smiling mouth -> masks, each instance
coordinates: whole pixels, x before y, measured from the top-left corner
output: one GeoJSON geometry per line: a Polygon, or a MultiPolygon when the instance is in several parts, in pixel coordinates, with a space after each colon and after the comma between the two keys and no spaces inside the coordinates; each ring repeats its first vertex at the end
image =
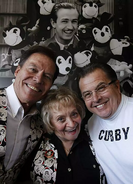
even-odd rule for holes
{"type": "Polygon", "coordinates": [[[28,87],[33,90],[37,92],[40,92],[40,90],[36,88],[35,87],[30,85],[31,84],[27,84],[28,87]]]}
{"type": "Polygon", "coordinates": [[[107,101],[103,103],[98,105],[97,105],[92,106],[98,109],[102,109],[104,106],[108,101],[107,101]]]}
{"type": "Polygon", "coordinates": [[[67,34],[70,35],[71,33],[72,35],[73,31],[64,31],[66,35],[67,34]]]}
{"type": "Polygon", "coordinates": [[[78,124],[72,129],[70,130],[65,130],[65,132],[72,132],[76,131],[78,124]]]}
{"type": "Polygon", "coordinates": [[[105,105],[103,104],[96,106],[99,110],[100,109],[105,105]]]}

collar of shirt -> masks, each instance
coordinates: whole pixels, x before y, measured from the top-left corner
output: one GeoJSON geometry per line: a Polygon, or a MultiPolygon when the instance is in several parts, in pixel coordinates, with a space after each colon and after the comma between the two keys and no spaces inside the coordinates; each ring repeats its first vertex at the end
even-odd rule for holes
{"type": "Polygon", "coordinates": [[[57,38],[55,37],[56,42],[57,42],[60,47],[60,50],[64,50],[65,47],[67,47],[73,43],[73,39],[66,45],[64,45],[57,41],[57,38]]]}
{"type": "MultiPolygon", "coordinates": [[[[74,143],[72,147],[72,149],[77,145],[84,140],[88,142],[90,142],[90,137],[88,136],[87,135],[85,131],[85,130],[82,129],[79,134],[78,138],[74,141],[74,143]]],[[[59,145],[62,145],[62,142],[61,141],[54,133],[50,135],[46,133],[44,136],[45,138],[45,136],[49,138],[50,138],[50,140],[57,148],[58,149],[59,149],[59,145]]]]}
{"type": "Polygon", "coordinates": [[[9,102],[10,110],[11,108],[12,117],[15,117],[17,114],[20,108],[21,109],[22,109],[21,113],[22,111],[22,117],[24,114],[24,110],[19,101],[14,90],[13,84],[10,85],[10,86],[6,88],[7,97],[9,102]]]}

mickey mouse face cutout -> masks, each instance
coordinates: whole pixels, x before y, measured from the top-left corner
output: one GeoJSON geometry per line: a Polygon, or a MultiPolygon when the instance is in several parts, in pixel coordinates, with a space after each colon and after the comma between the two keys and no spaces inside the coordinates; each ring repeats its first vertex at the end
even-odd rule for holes
{"type": "Polygon", "coordinates": [[[91,62],[92,52],[88,50],[84,50],[84,51],[76,53],[74,56],[74,62],[77,67],[81,68],[87,65],[91,62]]]}
{"type": "Polygon", "coordinates": [[[131,44],[126,40],[128,39],[117,39],[113,38],[115,39],[111,39],[110,44],[110,48],[113,54],[116,55],[122,55],[123,49],[125,47],[127,47],[131,44]]]}
{"type": "Polygon", "coordinates": [[[101,3],[100,0],[95,1],[95,0],[94,1],[90,0],[78,0],[77,3],[78,4],[80,4],[82,8],[82,13],[81,13],[84,18],[89,19],[96,18],[97,17],[99,12],[99,8],[105,4],[103,3],[101,3]]]}
{"type": "Polygon", "coordinates": [[[54,5],[55,4],[51,1],[53,0],[38,0],[37,3],[39,5],[40,9],[40,15],[49,15],[51,12],[54,5]]]}
{"type": "Polygon", "coordinates": [[[29,23],[29,19],[26,17],[22,17],[16,21],[16,25],[14,25],[10,22],[8,26],[4,28],[3,33],[3,37],[6,44],[10,46],[15,46],[21,43],[24,39],[26,35],[24,28],[24,26],[25,26],[29,23]]]}
{"type": "Polygon", "coordinates": [[[71,72],[72,66],[72,62],[73,64],[72,60],[72,56],[69,55],[68,52],[67,52],[63,50],[64,51],[61,51],[59,56],[57,56],[56,61],[56,63],[59,69],[59,73],[63,75],[65,75],[69,74],[70,70],[71,72]]]}
{"type": "Polygon", "coordinates": [[[92,31],[93,36],[95,40],[96,41],[100,43],[105,43],[109,41],[112,35],[111,31],[109,27],[109,26],[106,25],[101,28],[103,29],[101,29],[97,27],[95,27],[92,31]]]}
{"type": "Polygon", "coordinates": [[[92,2],[86,2],[82,7],[82,13],[83,17],[88,18],[86,19],[91,19],[91,18],[99,16],[98,15],[98,9],[99,9],[97,4],[92,2]]]}
{"type": "Polygon", "coordinates": [[[60,49],[59,45],[55,42],[53,43],[51,43],[47,46],[49,47],[56,52],[57,57],[56,58],[56,63],[59,69],[59,75],[68,75],[71,71],[73,68],[73,64],[74,64],[72,55],[69,51],[65,50],[60,50],[60,49]]]}
{"type": "Polygon", "coordinates": [[[14,27],[9,30],[4,31],[3,34],[4,40],[6,44],[10,46],[14,46],[18,44],[22,41],[22,39],[20,35],[20,29],[18,27],[14,27]]]}
{"type": "Polygon", "coordinates": [[[108,24],[112,22],[113,20],[113,16],[110,14],[106,12],[105,12],[101,15],[101,19],[100,20],[96,19],[95,19],[92,31],[92,33],[94,40],[95,41],[102,44],[105,43],[106,43],[111,39],[112,35],[111,30],[108,24]]]}

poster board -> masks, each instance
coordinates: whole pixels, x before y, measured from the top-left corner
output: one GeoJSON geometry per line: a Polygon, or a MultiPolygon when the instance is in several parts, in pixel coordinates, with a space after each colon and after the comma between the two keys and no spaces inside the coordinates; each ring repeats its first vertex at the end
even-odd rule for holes
{"type": "MultiPolygon", "coordinates": [[[[10,64],[13,65],[11,64],[15,61],[11,61],[13,57],[12,46],[11,46],[6,43],[5,42],[4,38],[3,33],[4,28],[11,22],[14,26],[16,23],[16,21],[22,17],[27,17],[27,24],[23,27],[25,31],[25,37],[22,39],[28,41],[28,44],[34,45],[34,44],[46,41],[47,38],[45,38],[46,32],[44,32],[44,37],[41,38],[43,39],[38,41],[39,34],[41,33],[38,33],[34,36],[29,37],[30,32],[28,30],[32,28],[37,24],[37,20],[39,19],[40,10],[38,6],[39,2],[40,3],[39,7],[43,6],[42,1],[43,0],[0,0],[0,87],[5,87],[9,85],[14,77],[13,73],[12,73],[10,64]],[[9,53],[10,57],[8,58],[9,53]]],[[[98,7],[98,14],[96,18],[100,21],[102,14],[106,12],[113,16],[114,16],[113,21],[110,22],[109,25],[111,31],[111,35],[117,35],[119,40],[119,38],[124,39],[130,43],[130,55],[127,59],[126,61],[122,60],[128,64],[126,65],[132,64],[132,49],[133,29],[130,23],[131,17],[133,16],[131,11],[131,7],[133,7],[133,4],[131,0],[130,1],[126,1],[122,0],[121,1],[115,0],[102,0],[100,1],[95,1],[96,3],[99,2],[104,5],[98,7]]],[[[82,15],[82,8],[84,4],[82,0],[82,2],[72,0],[64,1],[57,0],[53,3],[66,2],[70,3],[75,4],[75,5],[80,15],[81,17],[82,15]]],[[[124,77],[128,79],[123,83],[128,82],[128,91],[123,92],[130,96],[132,95],[132,75],[126,75],[128,76],[124,77]]],[[[50,38],[54,35],[55,31],[53,28],[50,28],[50,34],[49,39],[50,38]]],[[[80,40],[82,41],[82,37],[78,37],[78,31],[76,32],[76,36],[80,40]]],[[[97,49],[99,55],[99,51],[101,55],[101,51],[102,46],[99,46],[101,47],[97,49]]],[[[108,52],[104,53],[102,53],[102,54],[108,56],[108,52]]],[[[80,25],[84,24],[81,20],[80,25]]],[[[88,49],[90,49],[90,46],[88,46],[88,49]]],[[[74,56],[74,53],[72,53],[72,56],[74,56]]],[[[18,49],[21,51],[21,48],[18,49]]],[[[122,82],[122,86],[123,88],[123,84],[122,82]]],[[[69,80],[71,80],[70,77],[69,80]]],[[[44,28],[39,28],[42,29],[44,28]]],[[[126,89],[127,90],[127,86],[126,89]]]]}

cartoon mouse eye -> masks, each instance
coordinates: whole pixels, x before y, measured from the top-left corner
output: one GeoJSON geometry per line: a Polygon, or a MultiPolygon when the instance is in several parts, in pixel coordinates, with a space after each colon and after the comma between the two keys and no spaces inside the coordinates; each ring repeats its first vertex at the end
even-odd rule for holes
{"type": "Polygon", "coordinates": [[[106,32],[109,32],[109,28],[107,26],[105,29],[106,32]]]}
{"type": "Polygon", "coordinates": [[[98,6],[95,4],[94,5],[94,6],[97,10],[98,6]]]}
{"type": "Polygon", "coordinates": [[[19,30],[15,29],[14,28],[13,33],[17,33],[17,31],[19,30]]]}
{"type": "Polygon", "coordinates": [[[111,33],[110,28],[108,26],[104,26],[102,29],[103,32],[105,33],[105,32],[109,34],[111,33]]]}
{"type": "Polygon", "coordinates": [[[97,34],[97,30],[95,28],[93,31],[95,35],[97,34]]]}
{"type": "Polygon", "coordinates": [[[61,64],[62,63],[61,58],[58,58],[57,61],[58,64],[61,64]]]}
{"type": "Polygon", "coordinates": [[[6,37],[7,35],[5,31],[3,31],[3,37],[6,37]]]}
{"type": "Polygon", "coordinates": [[[91,55],[91,52],[90,51],[86,51],[85,53],[87,56],[91,55]]]}
{"type": "Polygon", "coordinates": [[[88,5],[84,4],[83,8],[86,8],[87,6],[88,5]]]}
{"type": "Polygon", "coordinates": [[[72,60],[71,56],[69,56],[68,61],[69,64],[72,64],[72,60]]]}

